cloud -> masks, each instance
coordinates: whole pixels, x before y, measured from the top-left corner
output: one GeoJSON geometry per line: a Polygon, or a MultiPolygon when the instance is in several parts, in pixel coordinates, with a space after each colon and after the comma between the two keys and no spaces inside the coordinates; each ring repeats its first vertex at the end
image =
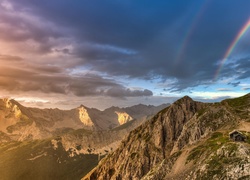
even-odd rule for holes
{"type": "Polygon", "coordinates": [[[242,88],[240,89],[244,91],[250,90],[250,84],[248,83],[242,83],[238,85],[242,88]]]}
{"type": "MultiPolygon", "coordinates": [[[[131,78],[135,78],[152,79],[152,76],[160,76],[164,78],[171,76],[183,77],[191,73],[187,63],[184,69],[180,70],[181,74],[177,74],[173,69],[173,48],[176,46],[172,43],[175,39],[172,38],[176,30],[167,28],[174,24],[176,20],[185,15],[184,13],[188,6],[183,6],[183,1],[182,4],[166,2],[155,2],[147,1],[142,7],[140,3],[130,1],[128,2],[119,3],[112,1],[85,2],[84,5],[80,2],[72,4],[67,2],[55,1],[49,5],[46,3],[35,3],[24,0],[19,1],[12,1],[16,10],[21,9],[22,14],[30,14],[35,18],[38,16],[40,20],[37,28],[25,21],[25,28],[21,40],[29,38],[38,43],[38,49],[44,50],[40,52],[49,52],[53,49],[59,53],[61,48],[56,48],[56,45],[48,41],[51,39],[57,39],[61,37],[59,32],[67,31],[63,28],[58,32],[52,24],[56,24],[60,27],[71,27],[71,34],[66,34],[66,37],[73,37],[69,43],[74,45],[71,51],[66,48],[66,52],[80,59],[76,65],[81,66],[86,65],[90,66],[98,71],[107,73],[114,76],[127,76],[131,78]],[[166,11],[164,7],[172,8],[176,11],[166,11]],[[79,12],[83,18],[79,18],[79,12]],[[161,18],[166,15],[168,18],[161,18]],[[44,29],[42,27],[51,27],[44,29]],[[70,11],[73,7],[74,11],[70,11]],[[178,14],[175,13],[178,9],[178,14]],[[160,47],[165,47],[164,50],[160,47]],[[152,8],[153,5],[156,9],[152,8]]],[[[18,18],[14,16],[12,21],[19,22],[18,18]]],[[[24,28],[17,25],[19,30],[24,28]]],[[[7,22],[11,22],[9,17],[7,22]]],[[[185,2],[187,5],[192,3],[185,2]]]]}
{"type": "Polygon", "coordinates": [[[228,88],[218,88],[215,90],[220,91],[232,91],[232,89],[228,88]]]}
{"type": "MultiPolygon", "coordinates": [[[[244,56],[237,52],[242,52],[247,43],[240,46],[240,50],[233,52],[231,57],[227,60],[222,69],[217,80],[213,82],[213,77],[220,65],[221,59],[236,35],[249,16],[249,10],[250,2],[241,2],[227,1],[227,7],[224,1],[210,1],[204,11],[200,13],[205,1],[193,0],[184,2],[180,0],[174,1],[154,1],[148,0],[140,1],[126,0],[128,1],[100,0],[92,1],[84,0],[75,2],[58,0],[48,1],[11,0],[7,1],[1,0],[0,5],[0,42],[1,50],[0,61],[4,62],[0,68],[0,88],[17,93],[25,92],[64,95],[72,97],[100,97],[108,96],[122,99],[141,98],[154,96],[151,90],[161,83],[167,85],[160,87],[167,92],[183,92],[201,85],[209,86],[226,78],[234,77],[230,84],[236,86],[250,77],[250,68],[249,52],[244,52],[244,56]],[[126,84],[136,80],[151,82],[152,87],[143,84],[140,90],[126,84]],[[185,49],[180,53],[186,38],[188,40],[185,49]],[[199,21],[193,21],[198,17],[199,21]],[[122,78],[123,82],[117,80],[122,78]],[[223,13],[220,12],[223,6],[223,13]]],[[[244,42],[249,42],[246,35],[244,42]]]]}
{"type": "Polygon", "coordinates": [[[148,96],[152,96],[153,94],[153,92],[147,89],[141,90],[132,90],[127,88],[127,89],[123,87],[113,87],[115,88],[108,89],[108,91],[104,94],[106,95],[114,97],[133,97],[148,96]]]}
{"type": "Polygon", "coordinates": [[[216,102],[220,102],[225,99],[232,98],[232,96],[219,96],[209,99],[201,97],[194,97],[193,99],[197,100],[195,101],[206,102],[211,103],[216,102]]]}
{"type": "Polygon", "coordinates": [[[46,53],[51,52],[52,48],[56,45],[58,40],[59,40],[65,36],[65,33],[51,22],[35,15],[30,14],[29,8],[22,6],[17,6],[12,2],[8,2],[4,1],[0,6],[1,15],[0,18],[1,22],[0,27],[0,37],[1,41],[12,42],[14,47],[22,44],[22,49],[26,48],[25,50],[35,51],[38,53],[46,53]],[[9,6],[2,5],[7,3],[9,6]]]}
{"type": "Polygon", "coordinates": [[[121,86],[114,81],[115,80],[109,79],[105,79],[97,75],[87,74],[87,75],[79,77],[71,77],[71,79],[67,87],[69,91],[76,95],[77,96],[90,96],[103,95],[105,90],[116,86],[121,86]]]}
{"type": "Polygon", "coordinates": [[[113,79],[107,79],[95,74],[87,74],[79,76],[75,75],[71,76],[62,71],[61,69],[52,67],[42,67],[38,66],[31,69],[22,69],[6,67],[0,67],[0,87],[9,91],[16,92],[40,92],[44,93],[67,94],[72,94],[76,96],[82,97],[87,96],[107,96],[123,98],[128,97],[147,96],[151,96],[152,92],[148,90],[133,90],[129,89],[118,83],[113,79]],[[46,74],[49,72],[49,75],[46,74]]]}
{"type": "Polygon", "coordinates": [[[115,82],[114,80],[101,78],[100,76],[89,74],[88,74],[84,77],[85,78],[81,77],[76,78],[68,84],[68,89],[77,96],[94,96],[98,95],[114,97],[121,98],[132,97],[147,96],[151,96],[153,95],[152,91],[146,89],[144,90],[132,90],[121,85],[115,82]]]}
{"type": "Polygon", "coordinates": [[[239,81],[237,82],[230,82],[227,84],[234,86],[232,87],[236,87],[242,82],[239,81]]]}
{"type": "Polygon", "coordinates": [[[23,58],[18,56],[6,55],[0,54],[0,61],[22,61],[23,59],[23,58]]]}
{"type": "Polygon", "coordinates": [[[229,62],[225,64],[224,65],[220,73],[223,78],[229,78],[234,77],[234,81],[237,81],[235,82],[231,82],[227,83],[230,84],[234,86],[235,87],[241,83],[238,82],[243,81],[250,77],[250,73],[248,69],[249,69],[250,65],[250,59],[249,54],[247,57],[245,56],[238,57],[237,59],[230,59],[228,60],[229,62]]]}

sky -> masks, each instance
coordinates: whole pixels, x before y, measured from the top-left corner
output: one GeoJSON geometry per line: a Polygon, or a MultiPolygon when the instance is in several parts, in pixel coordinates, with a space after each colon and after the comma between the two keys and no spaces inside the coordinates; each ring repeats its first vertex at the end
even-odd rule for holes
{"type": "Polygon", "coordinates": [[[97,0],[93,1],[87,0],[42,0],[0,0],[0,97],[14,98],[24,105],[42,108],[53,108],[70,109],[81,105],[102,109],[112,106],[118,106],[122,107],[134,105],[139,103],[157,105],[164,103],[170,103],[183,96],[187,95],[196,100],[207,102],[214,102],[229,98],[237,97],[249,93],[250,89],[250,1],[242,0],[191,0],[187,1],[179,0],[136,0],[97,0]]]}

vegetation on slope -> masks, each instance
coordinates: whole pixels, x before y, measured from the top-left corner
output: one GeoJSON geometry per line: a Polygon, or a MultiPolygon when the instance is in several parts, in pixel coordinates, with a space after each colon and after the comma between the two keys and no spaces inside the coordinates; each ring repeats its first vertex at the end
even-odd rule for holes
{"type": "Polygon", "coordinates": [[[0,168],[1,180],[6,180],[15,179],[19,180],[36,179],[45,179],[49,180],[58,179],[79,179],[92,169],[98,162],[98,155],[88,154],[84,155],[82,154],[70,157],[68,151],[67,153],[59,143],[58,148],[54,149],[52,145],[50,140],[35,140],[37,141],[13,142],[5,143],[1,144],[0,149],[0,168]]]}
{"type": "Polygon", "coordinates": [[[239,178],[246,179],[250,177],[249,171],[250,169],[249,165],[250,161],[248,157],[249,157],[250,153],[250,144],[249,140],[250,136],[248,132],[243,132],[247,139],[245,142],[236,142],[230,139],[228,135],[229,131],[222,132],[214,132],[211,137],[198,146],[193,149],[190,153],[187,159],[186,163],[193,162],[195,169],[192,173],[191,171],[192,176],[196,179],[226,179],[224,178],[238,179],[239,178]]]}
{"type": "Polygon", "coordinates": [[[222,102],[223,105],[229,106],[230,110],[236,115],[240,117],[241,119],[246,121],[250,121],[250,113],[249,109],[250,103],[250,94],[247,94],[247,95],[240,97],[232,99],[228,99],[223,101],[222,102]]]}

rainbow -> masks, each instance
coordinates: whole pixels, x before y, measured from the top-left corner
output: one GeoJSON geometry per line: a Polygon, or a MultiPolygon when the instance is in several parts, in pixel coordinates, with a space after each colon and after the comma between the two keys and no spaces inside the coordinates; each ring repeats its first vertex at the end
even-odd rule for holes
{"type": "Polygon", "coordinates": [[[190,27],[186,32],[184,36],[183,40],[180,44],[182,45],[178,48],[177,55],[174,63],[178,65],[183,58],[183,57],[185,54],[186,49],[188,44],[189,43],[192,36],[195,30],[197,25],[200,21],[203,15],[208,7],[210,3],[210,1],[206,0],[199,9],[196,16],[193,19],[190,27]]]}
{"type": "Polygon", "coordinates": [[[240,40],[250,27],[250,17],[248,20],[240,30],[237,35],[232,42],[224,55],[223,58],[220,63],[219,67],[216,72],[214,78],[214,80],[217,79],[218,76],[224,64],[233,51],[236,46],[240,40]]]}

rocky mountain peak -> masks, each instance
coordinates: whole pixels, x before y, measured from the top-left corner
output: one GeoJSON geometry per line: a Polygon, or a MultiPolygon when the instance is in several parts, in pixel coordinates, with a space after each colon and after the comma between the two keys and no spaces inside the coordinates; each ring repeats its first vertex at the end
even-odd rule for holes
{"type": "Polygon", "coordinates": [[[11,101],[12,100],[8,98],[4,98],[3,101],[4,104],[6,108],[11,108],[12,105],[11,101]]]}
{"type": "Polygon", "coordinates": [[[9,109],[11,113],[12,112],[16,118],[19,118],[21,116],[22,112],[19,107],[20,104],[15,101],[15,100],[7,98],[5,98],[1,101],[3,102],[1,103],[4,108],[5,109],[9,109]]]}
{"type": "Polygon", "coordinates": [[[195,101],[190,97],[188,96],[185,96],[183,97],[178,100],[174,102],[174,104],[187,103],[195,101]]]}

